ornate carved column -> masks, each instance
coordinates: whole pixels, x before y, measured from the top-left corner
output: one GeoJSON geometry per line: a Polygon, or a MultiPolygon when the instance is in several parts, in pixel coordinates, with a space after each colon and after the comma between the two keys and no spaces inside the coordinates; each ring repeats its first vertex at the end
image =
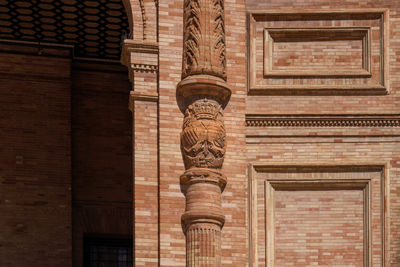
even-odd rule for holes
{"type": "Polygon", "coordinates": [[[223,0],[184,0],[184,36],[182,74],[182,80],[177,87],[177,102],[184,116],[183,128],[181,135],[181,150],[186,170],[180,179],[186,198],[186,209],[182,217],[182,221],[186,237],[186,259],[188,267],[221,266],[221,231],[224,224],[224,217],[221,205],[221,194],[225,187],[227,180],[225,176],[221,171],[226,149],[226,136],[223,118],[223,111],[229,100],[231,92],[226,83],[226,71],[224,16],[224,9],[223,0]]]}

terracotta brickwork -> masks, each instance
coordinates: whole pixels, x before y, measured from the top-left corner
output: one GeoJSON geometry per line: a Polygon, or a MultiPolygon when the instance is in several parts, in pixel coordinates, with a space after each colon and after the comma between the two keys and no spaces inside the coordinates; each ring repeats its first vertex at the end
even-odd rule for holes
{"type": "Polygon", "coordinates": [[[361,167],[331,164],[327,166],[320,162],[320,167],[308,164],[289,167],[282,166],[274,169],[273,165],[256,165],[252,183],[254,197],[252,201],[251,216],[253,221],[251,228],[254,260],[257,264],[270,266],[291,264],[333,266],[381,266],[384,262],[382,246],[386,246],[381,232],[385,230],[384,197],[384,192],[387,188],[388,184],[381,167],[365,166],[361,167]]]}
{"type": "Polygon", "coordinates": [[[388,14],[385,9],[354,10],[350,9],[332,10],[313,10],[301,9],[302,13],[278,10],[262,11],[259,9],[249,17],[249,60],[250,94],[281,94],[285,93],[308,94],[359,94],[386,94],[388,89],[384,79],[387,79],[387,49],[382,45],[388,41],[388,14]],[[348,63],[349,59],[352,63],[348,63]]]}
{"type": "MultiPolygon", "coordinates": [[[[71,60],[68,58],[42,57],[35,55],[23,55],[11,53],[0,53],[0,67],[1,137],[0,214],[0,266],[31,266],[39,264],[43,266],[71,266],[71,150],[70,134],[71,128],[70,76],[71,60]]],[[[64,50],[60,51],[60,55],[65,54],[64,50]]]]}
{"type": "MultiPolygon", "coordinates": [[[[185,266],[185,238],[181,223],[181,215],[184,211],[185,200],[179,184],[179,176],[185,171],[180,151],[179,138],[181,130],[183,117],[178,109],[175,90],[181,76],[182,61],[181,61],[183,37],[182,26],[182,3],[178,1],[160,2],[159,13],[160,77],[160,232],[160,266],[185,266]]],[[[226,56],[227,60],[226,71],[228,84],[232,90],[232,95],[229,103],[224,111],[224,120],[227,137],[227,146],[226,155],[222,172],[226,175],[228,183],[222,195],[222,210],[225,217],[225,223],[222,231],[221,248],[222,257],[221,261],[223,266],[246,266],[247,262],[246,225],[246,214],[239,211],[244,211],[246,206],[246,193],[244,189],[246,184],[244,152],[242,148],[244,144],[244,131],[245,71],[245,22],[244,3],[235,1],[225,1],[226,56]]]]}
{"type": "MultiPolygon", "coordinates": [[[[133,188],[133,224],[134,246],[134,266],[158,266],[159,260],[159,243],[160,239],[159,230],[159,163],[158,159],[159,147],[159,138],[158,123],[159,119],[158,74],[159,67],[158,64],[159,50],[156,41],[155,32],[148,36],[146,32],[146,23],[147,16],[145,11],[142,11],[144,27],[143,35],[137,35],[131,40],[129,39],[124,41],[121,62],[128,67],[129,73],[129,78],[132,84],[129,96],[129,108],[132,113],[132,145],[133,188]]],[[[153,1],[147,1],[147,6],[151,11],[155,4],[153,1]]],[[[141,8],[146,9],[141,1],[141,8]]],[[[154,20],[153,16],[150,20],[154,20]]]]}
{"type": "Polygon", "coordinates": [[[157,103],[153,102],[139,101],[133,101],[132,106],[133,117],[134,167],[134,193],[134,225],[135,247],[135,266],[158,266],[158,183],[157,152],[157,133],[156,129],[157,125],[157,103]]]}
{"type": "MultiPolygon", "coordinates": [[[[375,188],[372,198],[381,192],[384,196],[384,215],[372,218],[370,227],[383,227],[382,237],[372,235],[372,253],[370,263],[365,258],[361,263],[355,259],[363,256],[359,253],[369,248],[368,244],[353,243],[353,249],[348,242],[358,242],[366,237],[355,230],[338,225],[333,228],[345,231],[338,237],[343,238],[343,242],[318,232],[318,225],[305,227],[306,222],[324,220],[320,210],[305,210],[303,204],[319,192],[286,191],[284,201],[286,205],[298,199],[290,208],[286,209],[276,203],[277,220],[282,228],[276,229],[275,244],[275,256],[262,254],[265,240],[259,239],[253,254],[257,252],[262,267],[274,258],[276,266],[283,266],[301,260],[307,260],[300,265],[308,266],[312,264],[334,266],[351,258],[344,266],[396,266],[400,264],[398,240],[398,186],[399,176],[398,167],[399,153],[397,116],[399,109],[398,95],[400,91],[398,80],[398,63],[395,56],[398,52],[398,26],[397,19],[400,6],[394,1],[386,1],[378,3],[371,1],[349,1],[336,4],[325,1],[308,1],[285,3],[278,1],[269,1],[263,2],[250,0],[246,2],[248,12],[256,14],[270,14],[285,13],[279,20],[273,19],[259,27],[281,28],[272,33],[272,37],[278,37],[274,44],[273,64],[272,69],[278,69],[283,76],[258,77],[266,82],[309,84],[308,88],[292,90],[290,86],[273,91],[249,86],[251,95],[247,99],[247,154],[248,162],[253,164],[305,166],[344,165],[364,164],[369,166],[377,164],[385,167],[383,172],[387,184],[380,190],[375,188]],[[288,34],[288,28],[296,28],[319,29],[332,27],[339,30],[345,24],[351,28],[364,24],[370,28],[370,53],[375,54],[369,62],[373,80],[383,84],[387,91],[383,96],[376,95],[377,91],[368,91],[367,81],[364,87],[350,93],[341,91],[349,88],[342,87],[331,90],[327,87],[315,85],[321,81],[338,84],[348,79],[350,85],[361,82],[360,77],[346,77],[337,72],[336,77],[329,77],[329,71],[340,70],[337,66],[347,61],[351,61],[350,67],[355,70],[360,67],[360,58],[364,60],[360,69],[365,68],[365,58],[360,51],[360,44],[352,44],[350,49],[342,50],[342,45],[349,45],[357,40],[346,40],[344,32],[340,41],[317,41],[304,34],[295,40],[288,41],[294,34],[288,34]],[[286,250],[290,245],[285,243],[291,234],[297,234],[300,241],[313,233],[318,234],[305,242],[337,242],[348,249],[341,252],[342,247],[330,247],[330,253],[339,257],[333,264],[322,251],[324,246],[310,245],[319,253],[306,256],[307,252],[286,250]],[[382,12],[386,17],[378,23],[371,17],[356,21],[358,25],[352,23],[350,16],[344,22],[336,12],[353,12],[361,13],[382,12]],[[285,14],[292,13],[289,8],[297,13],[319,14],[330,13],[323,24],[318,22],[319,18],[286,20],[285,14]],[[296,79],[290,71],[283,73],[284,69],[292,69],[300,73],[320,75],[315,82],[310,82],[309,77],[299,75],[296,79]],[[380,63],[374,61],[385,52],[388,57],[382,56],[387,63],[384,72],[375,77],[380,63]],[[383,40],[386,46],[381,52],[377,51],[376,38],[383,40]],[[334,62],[332,57],[342,55],[344,51],[349,54],[346,59],[334,62]],[[324,52],[324,44],[329,46],[328,53],[324,52]],[[375,33],[382,30],[386,38],[375,33]],[[392,122],[389,118],[392,114],[396,117],[392,122]],[[346,231],[353,232],[352,237],[348,236],[346,231]],[[375,79],[382,74],[383,80],[375,79]],[[299,48],[303,52],[294,52],[299,48]],[[383,248],[374,252],[377,247],[383,248]],[[316,89],[307,91],[310,87],[316,89]]],[[[356,199],[333,209],[345,215],[344,207],[354,209],[353,215],[358,214],[355,210],[360,208],[356,199]]],[[[383,213],[379,201],[371,206],[372,216],[378,212],[383,213]]],[[[328,204],[318,200],[318,208],[327,207],[326,211],[333,208],[334,202],[328,204]]],[[[334,201],[346,201],[346,193],[341,193],[334,201]]],[[[335,214],[330,214],[331,220],[340,223],[335,214]]],[[[290,178],[290,174],[280,174],[283,180],[290,178]]],[[[252,66],[262,73],[262,61],[260,67],[252,66]]],[[[260,17],[259,22],[268,20],[264,17],[260,17]]],[[[337,174],[332,174],[331,178],[338,178],[337,174]]],[[[334,191],[330,191],[325,193],[327,197],[334,191]]],[[[317,179],[317,176],[312,176],[308,179],[317,179]]],[[[263,45],[258,41],[255,46],[263,45]]],[[[308,246],[297,246],[302,249],[308,246]]],[[[256,60],[264,60],[258,56],[256,60]]],[[[262,224],[262,218],[257,221],[262,224]]],[[[303,177],[303,173],[296,176],[303,177]]],[[[328,31],[322,34],[328,35],[328,31]]]]}
{"type": "Polygon", "coordinates": [[[105,64],[82,62],[73,62],[72,67],[72,130],[71,134],[72,142],[72,200],[73,208],[72,217],[73,239],[73,266],[83,266],[84,247],[84,235],[92,235],[117,237],[121,236],[128,237],[132,236],[133,229],[132,208],[133,192],[132,168],[131,113],[127,108],[129,100],[130,83],[128,77],[126,68],[117,63],[111,64],[105,64]]]}
{"type": "Polygon", "coordinates": [[[5,146],[0,149],[0,266],[83,266],[83,238],[85,234],[133,235],[134,266],[231,266],[266,267],[297,266],[400,267],[400,60],[400,5],[398,1],[256,0],[123,0],[132,32],[122,43],[121,65],[72,61],[71,49],[66,46],[38,48],[34,45],[1,45],[0,68],[1,138],[5,146]]]}
{"type": "Polygon", "coordinates": [[[4,117],[1,124],[4,144],[11,144],[0,154],[4,157],[1,175],[2,179],[0,189],[2,216],[0,221],[3,229],[0,239],[0,266],[31,266],[39,263],[45,266],[83,266],[83,239],[85,234],[91,234],[111,236],[132,236],[132,216],[131,117],[127,108],[130,85],[126,68],[117,64],[105,64],[71,61],[69,48],[62,48],[55,46],[44,46],[38,56],[38,48],[34,46],[12,45],[1,44],[1,49],[7,51],[1,54],[2,104],[4,117]]]}
{"type": "Polygon", "coordinates": [[[276,194],[275,214],[276,232],[276,265],[311,265],[314,263],[331,266],[339,265],[352,266],[363,266],[363,191],[359,190],[312,191],[282,191],[276,194]]]}
{"type": "MultiPolygon", "coordinates": [[[[398,252],[396,245],[397,236],[394,221],[396,221],[396,210],[393,206],[395,202],[396,196],[392,189],[395,185],[397,172],[395,164],[396,160],[392,155],[399,152],[393,152],[395,141],[390,141],[389,144],[382,146],[370,141],[360,142],[360,139],[352,139],[348,137],[343,138],[343,142],[339,143],[332,138],[322,138],[321,141],[305,141],[311,138],[285,139],[285,149],[277,149],[281,144],[282,139],[276,143],[274,139],[263,140],[262,144],[252,145],[248,144],[248,150],[251,162],[256,162],[260,164],[285,164],[291,166],[308,166],[312,165],[321,166],[328,166],[337,164],[339,169],[348,166],[356,166],[353,164],[365,164],[369,167],[379,163],[384,167],[383,173],[385,181],[377,181],[373,182],[371,192],[371,225],[372,229],[382,229],[372,234],[372,240],[373,244],[371,257],[374,264],[378,266],[383,266],[383,262],[396,266],[398,260],[397,256],[398,252]],[[282,161],[282,158],[286,155],[292,155],[296,158],[282,161]],[[358,155],[356,162],[352,158],[355,153],[359,153],[364,155],[358,155]],[[383,213],[383,207],[387,207],[388,212],[383,213]],[[380,232],[383,228],[385,236],[381,236],[380,232]],[[264,152],[268,146],[270,152],[264,152]],[[385,247],[385,251],[380,250],[381,247],[385,247]],[[315,155],[311,160],[310,155],[315,155]]],[[[272,175],[276,178],[291,180],[294,178],[316,180],[321,179],[316,175],[290,174],[284,173],[277,175],[272,175]]],[[[314,222],[320,220],[320,214],[311,210],[307,213],[306,211],[300,212],[304,209],[299,206],[298,213],[294,212],[292,216],[284,221],[289,222],[293,217],[300,216],[310,216],[314,222]]],[[[259,240],[259,255],[261,261],[263,253],[261,247],[265,246],[265,241],[259,240]]],[[[341,179],[336,171],[325,176],[331,179],[341,179]]],[[[310,228],[299,233],[300,239],[302,235],[312,233],[316,228],[310,228]]],[[[298,192],[298,197],[306,199],[312,194],[298,192]]],[[[321,255],[313,260],[321,265],[325,256],[321,255]]],[[[327,237],[323,237],[326,243],[334,239],[327,237]]],[[[300,227],[295,227],[291,230],[300,232],[300,227]]],[[[342,210],[343,215],[345,212],[343,207],[335,210],[342,210]]],[[[263,235],[262,231],[265,231],[260,228],[259,236],[263,235]]],[[[357,178],[357,174],[352,174],[352,178],[357,178]]],[[[314,237],[314,242],[322,237],[314,237]]],[[[261,207],[260,216],[265,210],[261,207]]],[[[347,235],[343,232],[342,239],[347,235]]],[[[262,225],[262,219],[257,222],[262,225]]],[[[302,218],[299,222],[306,222],[302,218]]],[[[261,189],[258,194],[263,194],[261,189]]],[[[323,207],[323,201],[319,207],[323,207]]],[[[263,195],[258,196],[264,199],[263,195]]],[[[367,249],[364,244],[363,249],[367,249]]],[[[334,220],[334,216],[330,218],[334,220]]]]}
{"type": "Polygon", "coordinates": [[[327,68],[340,69],[363,69],[362,39],[357,40],[345,40],[340,43],[340,40],[322,42],[309,41],[297,42],[283,41],[275,43],[273,47],[274,52],[272,56],[274,68],[278,70],[286,70],[291,69],[295,70],[314,69],[326,70],[327,68]]]}
{"type": "MultiPolygon", "coordinates": [[[[385,10],[388,6],[376,6],[380,10],[364,11],[378,14],[361,17],[342,15],[337,19],[329,14],[329,22],[320,22],[325,19],[320,17],[300,25],[292,20],[271,23],[269,27],[323,27],[335,26],[334,30],[320,31],[317,35],[331,39],[320,42],[314,33],[299,34],[303,41],[286,43],[284,38],[275,33],[275,69],[286,71],[288,67],[307,72],[300,75],[325,75],[325,82],[359,84],[360,88],[350,87],[346,97],[334,90],[324,92],[308,91],[307,96],[286,96],[287,92],[273,96],[263,96],[263,91],[257,96],[246,96],[246,77],[244,72],[246,65],[245,45],[246,29],[243,3],[225,1],[225,9],[227,70],[227,80],[233,91],[231,100],[224,112],[227,140],[227,148],[223,172],[227,174],[228,184],[222,196],[222,209],[226,219],[221,238],[222,265],[243,266],[251,262],[248,243],[250,237],[244,234],[249,226],[245,219],[246,197],[251,195],[245,181],[243,130],[244,103],[247,99],[247,131],[247,162],[289,162],[293,164],[326,164],[330,161],[350,165],[358,161],[373,164],[375,159],[385,166],[385,174],[395,171],[391,163],[395,158],[396,140],[383,135],[397,134],[398,119],[395,115],[395,89],[391,80],[383,80],[393,76],[384,64],[393,64],[387,58],[389,50],[379,46],[378,42],[385,42],[391,32],[387,19],[393,15],[385,10]],[[367,80],[356,80],[365,75],[374,76],[371,81],[377,84],[377,88],[363,87],[367,80]],[[378,153],[388,153],[388,159],[377,156],[369,157],[367,151],[378,153]],[[391,145],[375,144],[374,138],[380,138],[391,145]],[[360,143],[364,145],[373,144],[377,150],[360,148],[360,143]],[[335,80],[335,75],[354,76],[346,79],[335,80]],[[332,68],[332,64],[337,72],[333,74],[326,71],[326,67],[332,68]],[[370,139],[358,138],[357,135],[371,135],[370,139]],[[311,139],[315,135],[327,135],[321,139],[311,139]],[[287,114],[299,115],[288,120],[287,114]],[[344,65],[351,73],[342,71],[344,65]],[[383,92],[388,96],[374,96],[383,92]],[[348,27],[352,30],[344,30],[339,27],[348,27]],[[381,21],[379,14],[384,14],[381,21]],[[299,137],[292,139],[291,135],[299,137]]],[[[179,216],[184,210],[183,188],[179,185],[177,180],[184,168],[180,153],[179,137],[182,118],[176,105],[175,89],[180,79],[182,44],[187,38],[182,29],[181,3],[171,2],[161,2],[159,8],[159,157],[160,162],[159,197],[159,222],[160,266],[185,266],[185,255],[191,251],[191,246],[185,248],[185,236],[179,216]]],[[[381,227],[388,236],[374,238],[374,246],[384,246],[384,250],[376,250],[371,257],[376,266],[385,261],[395,261],[387,255],[392,254],[393,237],[388,230],[391,216],[389,212],[381,227]]],[[[362,233],[363,227],[358,220],[353,229],[343,227],[356,236],[348,255],[342,255],[345,263],[356,262],[364,258],[365,239],[362,233]]],[[[249,12],[288,12],[286,4],[279,1],[275,3],[249,2],[246,7],[249,12]]],[[[360,191],[348,198],[347,205],[360,213],[360,191]]],[[[340,9],[344,12],[354,12],[359,7],[368,7],[349,3],[348,10],[340,9]]],[[[314,7],[303,2],[300,6],[311,15],[314,7]]],[[[329,259],[323,262],[312,254],[313,264],[328,264],[329,259]]],[[[340,257],[334,245],[328,253],[340,257]]],[[[303,214],[296,214],[297,206],[293,206],[293,219],[303,214]]],[[[313,220],[312,213],[305,213],[306,218],[313,220]]],[[[316,84],[310,77],[303,82],[316,84]]],[[[342,224],[339,220],[334,227],[340,228],[342,224]]],[[[328,203],[327,209],[336,209],[328,203]]],[[[296,228],[301,235],[304,229],[296,228]]],[[[337,213],[347,213],[339,208],[337,213]]],[[[328,212],[327,217],[335,215],[328,212]]],[[[204,230],[198,229],[198,235],[204,230]]],[[[277,259],[284,260],[284,255],[277,259]]],[[[332,193],[341,195],[340,191],[332,193]]],[[[345,244],[338,242],[338,246],[345,244]]]]}
{"type": "Polygon", "coordinates": [[[225,220],[221,204],[221,194],[227,185],[227,179],[221,170],[223,166],[226,150],[226,133],[223,116],[224,110],[229,101],[232,91],[226,83],[226,49],[225,36],[224,1],[185,0],[184,5],[184,34],[182,60],[182,79],[177,86],[177,103],[184,116],[181,135],[181,150],[185,171],[180,178],[181,187],[186,199],[185,211],[182,217],[182,224],[186,239],[186,267],[205,266],[221,267],[221,233],[225,220]]]}

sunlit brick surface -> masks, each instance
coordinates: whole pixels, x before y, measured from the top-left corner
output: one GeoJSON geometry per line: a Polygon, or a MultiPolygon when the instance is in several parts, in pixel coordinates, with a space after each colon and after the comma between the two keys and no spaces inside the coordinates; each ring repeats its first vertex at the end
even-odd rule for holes
{"type": "MultiPolygon", "coordinates": [[[[251,20],[249,43],[250,90],[270,89],[290,89],[294,86],[304,86],[304,91],[310,87],[319,88],[333,86],[337,88],[345,88],[373,86],[378,87],[384,85],[380,79],[383,78],[385,54],[382,44],[385,38],[387,25],[381,17],[383,13],[377,13],[373,16],[359,15],[354,11],[343,9],[347,15],[339,16],[335,14],[326,14],[318,8],[314,14],[320,14],[316,17],[310,18],[310,15],[295,15],[300,12],[275,16],[260,16],[254,15],[251,20]],[[370,61],[370,70],[372,77],[358,74],[352,76],[343,70],[356,70],[369,69],[363,66],[368,65],[370,61]],[[370,31],[370,35],[362,45],[361,36],[352,35],[348,30],[356,32],[361,29],[370,31]],[[288,70],[279,76],[270,76],[264,71],[271,65],[270,70],[288,70]],[[288,37],[288,29],[294,31],[295,29],[302,31],[309,29],[316,32],[311,36],[303,32],[297,33],[288,37]],[[268,37],[271,28],[275,33],[268,37]],[[310,72],[305,76],[300,75],[305,71],[310,72]],[[324,76],[319,76],[321,71],[324,71],[324,76]],[[334,33],[335,30],[344,31],[334,33]],[[294,73],[298,70],[302,73],[294,73]]],[[[257,8],[252,9],[252,4],[249,0],[248,11],[260,12],[257,8]]],[[[275,14],[276,10],[270,13],[266,8],[265,14],[275,14]]],[[[256,7],[262,3],[253,3],[256,7]]]]}
{"type": "MultiPolygon", "coordinates": [[[[266,233],[275,231],[275,267],[297,266],[367,266],[363,259],[365,224],[361,223],[361,208],[365,202],[358,191],[298,192],[284,190],[275,192],[275,226],[267,231],[265,181],[273,179],[371,179],[370,210],[370,267],[400,267],[400,128],[394,123],[352,122],[350,126],[340,121],[318,125],[318,118],[329,116],[398,116],[400,104],[400,6],[398,0],[349,0],[339,1],[317,0],[225,0],[227,82],[232,88],[232,97],[224,112],[228,148],[223,170],[229,182],[222,196],[222,207],[226,220],[221,236],[222,267],[247,267],[256,255],[259,262],[252,267],[265,267],[269,259],[266,233]],[[293,42],[275,40],[273,69],[283,72],[283,76],[270,78],[265,75],[264,38],[265,28],[364,28],[370,31],[371,77],[340,77],[288,77],[298,70],[319,73],[326,71],[358,70],[363,66],[360,40],[339,39],[322,41],[300,40],[293,42]],[[256,174],[256,205],[249,207],[248,164],[336,165],[375,164],[383,167],[382,173],[354,172],[313,173],[308,176],[300,173],[256,174]],[[254,28],[254,47],[249,46],[250,31],[247,14],[254,12],[327,12],[338,10],[360,14],[369,9],[387,13],[386,24],[380,18],[365,16],[360,19],[329,17],[324,19],[286,20],[264,22],[254,28]],[[367,94],[361,96],[357,93],[342,95],[334,91],[326,95],[289,94],[253,95],[249,93],[251,74],[260,86],[306,87],[383,85],[388,90],[385,95],[367,94]],[[245,126],[245,114],[263,114],[285,118],[308,115],[317,122],[298,124],[277,123],[272,126],[245,126]],[[257,243],[252,252],[250,225],[253,218],[256,222],[257,243]],[[247,69],[252,51],[256,53],[253,72],[247,69]],[[382,68],[382,44],[386,54],[384,72],[382,68]],[[258,216],[250,218],[250,209],[256,210],[258,216]]],[[[80,256],[71,261],[83,246],[75,237],[85,231],[123,233],[136,218],[137,245],[134,253],[142,266],[185,267],[186,246],[181,220],[185,207],[185,199],[178,179],[184,170],[179,141],[183,117],[176,104],[176,86],[181,79],[183,28],[183,0],[146,1],[126,0],[124,6],[132,5],[133,37],[137,39],[146,32],[143,42],[150,42],[159,48],[159,54],[154,53],[151,62],[158,65],[156,72],[150,73],[144,70],[129,84],[127,69],[125,78],[96,69],[96,74],[86,72],[76,76],[71,71],[73,63],[62,50],[57,51],[57,56],[37,55],[41,50],[34,47],[28,51],[34,55],[21,55],[25,50],[0,56],[1,136],[2,144],[0,182],[0,266],[79,266],[80,256]],[[153,102],[133,104],[136,114],[133,122],[128,109],[129,88],[132,84],[146,94],[151,94],[153,102]],[[131,220],[121,219],[110,225],[106,217],[127,218],[133,203],[123,201],[131,196],[134,187],[136,211],[131,220]],[[71,97],[71,84],[79,82],[79,94],[71,97]],[[133,124],[137,142],[131,147],[130,129],[133,124]],[[132,175],[129,151],[134,154],[136,166],[132,175]],[[99,202],[115,202],[103,209],[99,202]],[[86,201],[91,205],[80,205],[86,201]]]]}
{"type": "Polygon", "coordinates": [[[302,70],[307,69],[319,69],[326,70],[326,68],[333,68],[360,69],[363,67],[362,52],[362,44],[361,40],[338,40],[334,41],[302,42],[275,42],[273,49],[273,69],[283,70],[288,69],[302,70]]]}
{"type": "Polygon", "coordinates": [[[363,267],[363,205],[363,190],[301,191],[293,191],[275,190],[275,244],[276,266],[336,266],[363,267]]]}
{"type": "MultiPolygon", "coordinates": [[[[333,171],[306,172],[301,169],[278,173],[265,171],[257,171],[254,177],[257,197],[251,213],[258,225],[252,231],[257,235],[254,249],[257,253],[257,260],[258,266],[295,266],[300,264],[304,266],[372,266],[382,266],[384,260],[382,247],[387,246],[381,232],[385,228],[384,200],[383,193],[388,184],[382,173],[366,169],[355,172],[349,171],[342,172],[340,165],[333,171]],[[361,181],[369,181],[369,186],[362,185],[355,188],[347,186],[356,185],[361,181]],[[364,262],[364,257],[368,258],[369,265],[364,262]],[[306,189],[300,189],[311,182],[306,189]],[[275,186],[279,182],[285,186],[275,186]],[[266,265],[272,261],[276,265],[266,265]],[[295,186],[296,190],[290,189],[290,186],[295,186]],[[341,189],[332,185],[342,186],[341,189]],[[365,265],[359,265],[360,261],[365,265]],[[364,245],[369,243],[368,248],[364,245]]],[[[314,161],[318,165],[327,164],[322,162],[314,161]]],[[[262,152],[259,156],[265,156],[262,152]]]]}
{"type": "MultiPolygon", "coordinates": [[[[371,222],[372,226],[371,243],[371,255],[373,266],[386,266],[395,267],[400,266],[400,201],[400,163],[399,128],[395,127],[325,126],[290,127],[282,125],[275,127],[246,127],[247,143],[247,158],[249,163],[276,164],[334,164],[343,165],[356,163],[375,164],[385,164],[385,174],[388,178],[385,194],[386,203],[384,210],[378,196],[383,193],[374,180],[372,187],[371,222]],[[383,232],[380,212],[384,211],[386,227],[383,232]]],[[[356,11],[376,9],[387,10],[389,24],[386,32],[389,39],[385,43],[388,67],[384,68],[389,76],[385,81],[389,94],[380,96],[372,95],[361,96],[356,94],[346,96],[334,94],[329,96],[305,95],[249,95],[246,100],[246,114],[268,114],[284,118],[288,115],[355,114],[399,114],[400,63],[398,59],[400,52],[400,26],[398,22],[400,17],[400,4],[395,0],[376,1],[368,0],[355,1],[351,0],[343,1],[312,0],[296,1],[266,0],[268,1],[246,0],[246,9],[249,13],[256,12],[287,12],[300,13],[305,10],[312,12],[322,11],[327,12],[337,10],[346,12],[350,10],[356,11]]],[[[255,29],[256,40],[254,50],[262,53],[264,48],[264,28],[363,27],[363,25],[371,28],[371,71],[374,78],[335,78],[317,79],[304,77],[300,79],[264,78],[264,58],[257,55],[255,64],[256,72],[255,77],[256,83],[275,85],[286,84],[287,89],[295,85],[304,85],[311,86],[329,84],[335,85],[346,84],[350,86],[379,82],[379,20],[335,20],[333,14],[326,22],[311,20],[301,25],[298,21],[281,21],[269,22],[255,29]]],[[[279,49],[274,56],[276,60],[273,67],[283,69],[292,67],[297,70],[312,69],[316,72],[335,69],[334,58],[326,55],[321,59],[315,50],[311,53],[296,50],[315,48],[326,42],[314,42],[307,48],[305,42],[296,42],[284,47],[279,41],[274,47],[279,49]],[[310,55],[299,60],[292,55],[310,55]]],[[[256,249],[259,262],[258,267],[266,265],[266,249],[265,236],[265,201],[264,182],[258,181],[257,201],[258,245],[256,249]]],[[[360,66],[359,55],[359,44],[351,44],[351,55],[340,49],[347,58],[342,62],[348,62],[347,67],[360,66]]],[[[288,258],[289,264],[276,264],[277,267],[286,266],[307,266],[302,263],[294,264],[294,258],[288,258]]],[[[350,40],[336,42],[342,46],[350,40]]],[[[277,258],[281,254],[277,245],[277,258]]],[[[293,211],[291,216],[301,216],[293,211]]],[[[285,75],[291,75],[292,71],[286,71],[285,75]]],[[[331,249],[331,255],[338,255],[331,249]]],[[[325,250],[321,245],[319,251],[325,250]]],[[[337,60],[335,64],[343,64],[337,60]]],[[[282,179],[289,176],[281,175],[282,179]]],[[[255,72],[249,72],[249,77],[255,72]]],[[[304,232],[311,231],[304,228],[304,232]]]]}

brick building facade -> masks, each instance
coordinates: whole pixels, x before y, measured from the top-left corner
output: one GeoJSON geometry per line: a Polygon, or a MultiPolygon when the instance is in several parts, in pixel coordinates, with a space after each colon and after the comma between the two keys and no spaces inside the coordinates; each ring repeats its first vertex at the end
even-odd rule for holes
{"type": "Polygon", "coordinates": [[[124,0],[94,1],[52,0],[40,4],[35,1],[0,1],[0,137],[0,266],[91,266],[97,259],[124,262],[136,266],[354,266],[359,267],[400,266],[400,4],[395,0],[332,1],[234,0],[214,1],[196,0],[124,0]],[[104,251],[112,256],[101,258],[104,251]]]}

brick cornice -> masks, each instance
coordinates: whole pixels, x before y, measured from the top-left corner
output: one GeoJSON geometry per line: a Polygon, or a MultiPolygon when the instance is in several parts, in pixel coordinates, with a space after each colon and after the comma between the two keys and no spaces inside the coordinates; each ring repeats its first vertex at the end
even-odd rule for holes
{"type": "Polygon", "coordinates": [[[157,103],[159,99],[158,96],[159,95],[149,95],[137,94],[133,91],[130,92],[129,101],[129,110],[133,112],[134,110],[134,102],[136,101],[153,102],[157,103]]]}
{"type": "MultiPolygon", "coordinates": [[[[129,64],[135,61],[135,60],[131,61],[131,53],[156,54],[160,53],[159,52],[159,48],[158,44],[159,43],[138,41],[130,39],[125,39],[122,47],[121,62],[121,63],[129,67],[129,64]]],[[[154,64],[152,60],[148,65],[154,64]]],[[[146,60],[143,58],[141,58],[141,61],[146,60]]],[[[145,62],[141,62],[142,64],[146,64],[145,62]]]]}
{"type": "Polygon", "coordinates": [[[158,71],[158,67],[157,65],[141,64],[132,64],[131,67],[134,71],[141,72],[156,72],[158,71]]]}
{"type": "Polygon", "coordinates": [[[128,67],[129,74],[129,78],[132,83],[132,88],[136,95],[141,95],[158,96],[158,87],[157,85],[159,64],[158,59],[159,48],[157,43],[140,41],[128,39],[123,42],[121,61],[122,64],[128,67]]]}
{"type": "Polygon", "coordinates": [[[248,114],[246,117],[246,126],[249,127],[400,127],[400,114],[375,114],[339,115],[254,115],[248,114]]]}

